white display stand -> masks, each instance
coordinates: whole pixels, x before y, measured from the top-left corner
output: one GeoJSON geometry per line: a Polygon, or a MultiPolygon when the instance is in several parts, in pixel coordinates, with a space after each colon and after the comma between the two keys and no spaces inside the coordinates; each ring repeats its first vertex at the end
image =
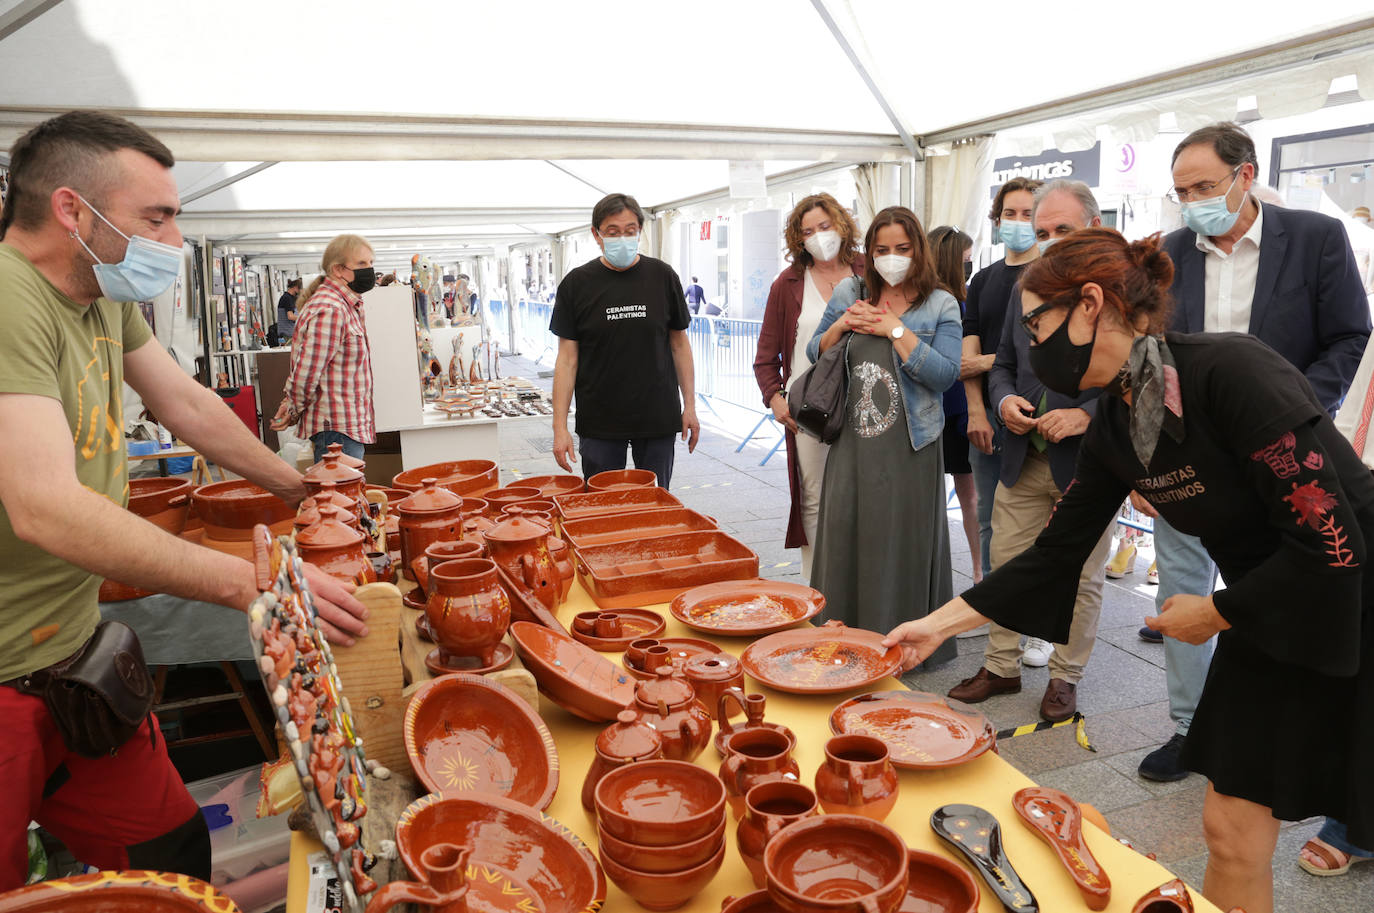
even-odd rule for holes
{"type": "Polygon", "coordinates": [[[407,429],[399,429],[403,468],[408,469],[440,462],[465,459],[486,459],[499,463],[499,422],[512,420],[507,418],[493,418],[479,414],[472,417],[450,418],[432,407],[427,407],[421,424],[407,429]]]}

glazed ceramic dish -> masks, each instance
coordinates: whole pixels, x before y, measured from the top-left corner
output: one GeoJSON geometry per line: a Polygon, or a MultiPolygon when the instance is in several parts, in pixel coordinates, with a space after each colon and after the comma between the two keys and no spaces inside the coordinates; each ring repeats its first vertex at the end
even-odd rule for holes
{"type": "Polygon", "coordinates": [[[824,609],[826,602],[824,595],[811,587],[789,583],[759,579],[706,584],[689,590],[675,598],[670,607],[672,615],[690,628],[719,635],[755,637],[787,629],[811,618],[824,609]]]}
{"type": "Polygon", "coordinates": [[[565,635],[533,622],[515,621],[509,629],[521,660],[535,678],[541,692],[576,716],[593,721],[612,721],[634,698],[634,679],[595,651],[565,635]]]}
{"type": "Polygon", "coordinates": [[[718,654],[722,652],[716,645],[704,640],[684,637],[670,637],[668,638],[650,638],[653,642],[652,646],[660,646],[666,649],[655,654],[658,658],[639,659],[639,654],[634,650],[635,642],[627,646],[625,654],[622,658],[622,665],[637,679],[649,679],[654,677],[654,670],[665,662],[671,665],[680,666],[692,657],[718,654]]]}
{"type": "Polygon", "coordinates": [[[554,496],[560,518],[564,521],[623,512],[682,507],[681,501],[666,490],[657,486],[643,488],[623,489],[554,496]]]}
{"type": "Polygon", "coordinates": [[[687,589],[707,583],[757,577],[759,565],[758,555],[736,539],[718,531],[701,531],[660,538],[628,541],[584,548],[577,552],[578,571],[584,587],[597,605],[603,608],[634,606],[669,601],[687,589]]]}
{"type": "Polygon", "coordinates": [[[551,734],[536,713],[510,689],[479,675],[458,673],[441,676],[423,685],[414,695],[406,712],[403,731],[406,750],[416,775],[430,792],[445,795],[472,793],[495,794],[543,810],[552,801],[559,783],[559,759],[551,734]]]}
{"type": "Polygon", "coordinates": [[[667,621],[657,612],[650,609],[620,609],[613,612],[596,612],[580,613],[574,619],[572,634],[575,639],[600,652],[622,652],[634,640],[655,637],[665,629],[667,621]],[[590,625],[582,624],[578,620],[594,622],[590,625]],[[589,619],[582,616],[594,616],[589,619]]]}
{"type": "Polygon", "coordinates": [[[660,509],[607,514],[566,521],[562,524],[563,537],[576,549],[642,538],[650,538],[715,529],[717,525],[707,517],[686,508],[666,508],[660,509]]]}
{"type": "Polygon", "coordinates": [[[206,539],[238,541],[250,541],[253,527],[260,523],[268,526],[276,534],[287,534],[291,531],[296,511],[291,506],[266,490],[245,480],[233,480],[201,486],[193,492],[192,497],[198,517],[203,521],[206,539]]]}
{"type": "Polygon", "coordinates": [[[587,479],[587,491],[602,491],[652,487],[657,485],[657,477],[655,473],[649,470],[639,469],[619,469],[597,473],[587,479]]]}
{"type": "Polygon", "coordinates": [[[1049,845],[1074,881],[1087,906],[1094,911],[1104,910],[1110,902],[1111,888],[1110,880],[1085,842],[1082,825],[1083,816],[1077,803],[1064,792],[1050,788],[1033,787],[1020,789],[1013,795],[1013,807],[1026,825],[1049,845]]]}
{"type": "Polygon", "coordinates": [[[670,846],[704,838],[719,826],[725,815],[726,789],[721,780],[709,771],[690,762],[675,760],[649,760],[628,764],[608,772],[597,785],[594,799],[600,827],[617,839],[643,846],[670,846]]]}
{"type": "Polygon", "coordinates": [[[576,835],[559,822],[515,801],[494,796],[472,797],[442,797],[431,794],[412,803],[402,814],[396,828],[396,845],[401,859],[414,877],[424,879],[421,857],[429,847],[443,843],[469,848],[467,909],[472,910],[532,910],[544,913],[585,913],[599,909],[605,898],[606,883],[595,857],[576,835]]]}
{"type": "Polygon", "coordinates": [[[763,863],[769,891],[786,910],[844,913],[896,910],[906,893],[910,854],[900,835],[887,826],[860,816],[837,814],[807,818],[784,827],[765,845],[763,863]]]}
{"type": "Polygon", "coordinates": [[[542,497],[551,498],[561,495],[581,493],[585,491],[585,481],[581,476],[566,474],[554,474],[527,477],[519,479],[516,484],[539,489],[542,497]]]}
{"type": "Polygon", "coordinates": [[[1006,910],[1016,913],[1039,913],[1038,901],[1013,867],[1003,848],[1000,824],[992,814],[983,808],[966,804],[951,804],[936,809],[929,820],[932,830],[976,869],[994,895],[1006,910]]]}
{"type": "Polygon", "coordinates": [[[705,888],[719,871],[725,857],[725,844],[723,839],[714,854],[705,862],[688,869],[666,873],[649,872],[629,868],[621,864],[602,850],[601,859],[606,876],[644,908],[653,911],[671,911],[683,906],[705,888]]]}
{"type": "Polygon", "coordinates": [[[916,849],[909,849],[909,875],[906,899],[897,909],[897,913],[977,913],[981,895],[977,883],[968,870],[944,856],[916,849]]]}
{"type": "Polygon", "coordinates": [[[414,492],[419,490],[423,479],[431,477],[436,478],[441,486],[461,496],[480,497],[499,486],[499,474],[495,462],[490,460],[463,460],[437,463],[408,470],[396,475],[393,480],[393,487],[414,492]]]}
{"type": "Polygon", "coordinates": [[[941,695],[912,691],[886,691],[866,694],[847,700],[836,707],[830,717],[830,729],[837,734],[857,734],[874,736],[887,744],[892,762],[897,767],[916,770],[952,767],[965,763],[983,754],[996,744],[994,726],[984,715],[962,704],[956,709],[941,695]]]}
{"type": "Polygon", "coordinates": [[[784,631],[770,635],[752,644],[740,657],[747,673],[755,679],[778,690],[804,694],[837,693],[869,685],[897,672],[900,666],[900,651],[896,646],[886,649],[881,646],[882,635],[861,629],[849,628],[838,622],[829,622],[821,627],[784,631]]]}
{"type": "Polygon", "coordinates": [[[131,870],[127,871],[103,871],[42,882],[0,894],[0,913],[182,913],[239,913],[239,908],[231,899],[208,884],[189,876],[150,871],[131,870]]]}

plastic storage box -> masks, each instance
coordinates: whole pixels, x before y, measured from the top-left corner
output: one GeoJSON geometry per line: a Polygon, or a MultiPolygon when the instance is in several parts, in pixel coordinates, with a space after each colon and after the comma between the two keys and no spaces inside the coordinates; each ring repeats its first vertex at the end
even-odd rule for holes
{"type": "MultiPolygon", "coordinates": [[[[229,893],[233,897],[233,883],[263,870],[283,866],[289,859],[290,832],[285,814],[264,818],[256,817],[261,767],[255,766],[188,784],[188,789],[199,806],[210,828],[212,864],[212,884],[217,887],[229,886],[229,893]]],[[[280,894],[285,895],[284,868],[280,894]]]]}

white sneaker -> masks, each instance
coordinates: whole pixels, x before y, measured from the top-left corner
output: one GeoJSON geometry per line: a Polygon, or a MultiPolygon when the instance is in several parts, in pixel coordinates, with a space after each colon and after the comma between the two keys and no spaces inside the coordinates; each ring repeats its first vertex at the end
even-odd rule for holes
{"type": "Polygon", "coordinates": [[[1051,644],[1040,638],[1028,637],[1023,653],[1022,660],[1023,664],[1030,667],[1043,667],[1048,664],[1053,648],[1051,644]]]}

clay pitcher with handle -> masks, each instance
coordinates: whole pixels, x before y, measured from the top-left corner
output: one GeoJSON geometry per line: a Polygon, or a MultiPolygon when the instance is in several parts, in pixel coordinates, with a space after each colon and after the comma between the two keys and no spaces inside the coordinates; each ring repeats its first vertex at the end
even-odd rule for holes
{"type": "Polygon", "coordinates": [[[889,757],[887,746],[879,739],[864,735],[833,736],[825,745],[825,759],[815,774],[815,791],[822,807],[827,814],[845,813],[862,815],[879,822],[885,819],[897,801],[898,791],[898,778],[889,757]]]}
{"type": "Polygon", "coordinates": [[[561,588],[561,577],[549,549],[550,529],[542,523],[519,516],[515,516],[498,523],[484,533],[489,554],[517,584],[522,584],[549,610],[556,608],[561,588]]]}
{"type": "Polygon", "coordinates": [[[662,740],[664,757],[671,760],[692,761],[704,750],[711,737],[711,718],[696,697],[693,687],[683,679],[673,674],[673,667],[664,665],[656,668],[656,678],[640,682],[636,687],[635,708],[641,720],[654,728],[662,740]]]}
{"type": "Polygon", "coordinates": [[[761,727],[737,731],[728,738],[726,744],[727,755],[719,770],[719,777],[725,784],[728,803],[737,820],[743,817],[745,809],[745,796],[752,788],[763,783],[778,781],[799,782],[799,767],[791,755],[792,745],[787,735],[772,729],[761,727]]]}
{"type": "Polygon", "coordinates": [[[788,781],[774,781],[760,784],[750,789],[745,796],[745,814],[736,831],[738,849],[757,887],[763,888],[767,882],[762,859],[768,841],[787,825],[820,813],[816,795],[811,789],[799,783],[788,781]]]}
{"type": "Polygon", "coordinates": [[[426,880],[422,882],[390,882],[377,891],[366,907],[366,913],[386,913],[395,907],[408,903],[432,908],[439,913],[467,913],[468,907],[465,900],[468,889],[466,878],[467,861],[470,854],[469,848],[445,843],[431,845],[419,858],[426,880]]]}

